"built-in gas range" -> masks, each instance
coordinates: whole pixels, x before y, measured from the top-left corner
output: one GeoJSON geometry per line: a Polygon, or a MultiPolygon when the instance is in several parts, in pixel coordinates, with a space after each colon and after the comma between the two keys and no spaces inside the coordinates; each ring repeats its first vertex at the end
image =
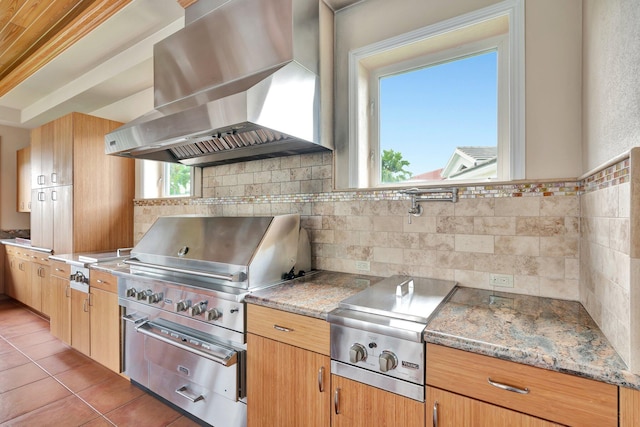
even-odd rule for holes
{"type": "Polygon", "coordinates": [[[429,320],[434,315],[441,303],[451,295],[456,282],[403,276],[392,276],[341,302],[338,308],[329,313],[328,320],[331,324],[331,373],[386,390],[415,400],[424,401],[425,367],[425,347],[423,334],[429,320]]]}

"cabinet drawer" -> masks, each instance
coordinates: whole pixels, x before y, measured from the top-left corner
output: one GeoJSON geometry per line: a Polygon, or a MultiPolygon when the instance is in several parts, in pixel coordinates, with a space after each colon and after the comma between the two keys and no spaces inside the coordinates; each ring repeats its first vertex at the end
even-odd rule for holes
{"type": "Polygon", "coordinates": [[[251,333],[309,350],[321,354],[330,355],[329,344],[330,327],[328,322],[323,320],[247,303],[247,331],[251,333]]]}
{"type": "Polygon", "coordinates": [[[34,262],[41,265],[50,265],[51,263],[50,259],[49,258],[49,253],[36,251],[32,251],[31,255],[33,262],[34,262]]]}
{"type": "Polygon", "coordinates": [[[56,276],[67,279],[69,279],[70,275],[70,265],[64,262],[51,260],[51,275],[56,276]]]}
{"type": "Polygon", "coordinates": [[[609,384],[490,357],[428,343],[426,355],[427,362],[426,381],[428,385],[443,389],[566,425],[575,426],[618,426],[617,406],[617,387],[609,384]],[[505,385],[529,391],[525,394],[501,389],[498,385],[505,385]],[[496,384],[491,386],[489,379],[496,384]]]}
{"type": "Polygon", "coordinates": [[[94,287],[110,292],[117,293],[117,278],[111,274],[106,272],[92,269],[90,273],[90,287],[94,287]]]}

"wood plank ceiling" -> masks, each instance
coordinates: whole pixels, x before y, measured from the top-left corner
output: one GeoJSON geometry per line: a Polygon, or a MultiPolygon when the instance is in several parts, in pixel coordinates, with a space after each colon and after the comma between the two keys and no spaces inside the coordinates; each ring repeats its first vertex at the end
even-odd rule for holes
{"type": "MultiPolygon", "coordinates": [[[[95,28],[133,0],[0,0],[0,97],[8,92],[95,28]]],[[[184,8],[197,0],[177,0],[184,8]]]]}

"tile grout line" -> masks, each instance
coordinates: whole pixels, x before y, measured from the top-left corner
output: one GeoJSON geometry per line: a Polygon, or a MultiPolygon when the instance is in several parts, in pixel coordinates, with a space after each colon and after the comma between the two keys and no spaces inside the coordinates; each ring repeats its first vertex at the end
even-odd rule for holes
{"type": "MultiPolygon", "coordinates": [[[[0,338],[1,338],[30,361],[41,369],[51,378],[57,382],[71,393],[71,394],[79,399],[113,426],[117,426],[113,422],[106,417],[106,415],[99,411],[88,402],[50,373],[47,369],[42,366],[35,360],[25,353],[6,338],[4,335],[0,334],[0,338]]],[[[53,402],[43,406],[43,407],[53,403],[53,402]]],[[[73,349],[71,346],[69,349],[73,349]]],[[[18,416],[26,415],[22,414],[18,416]]],[[[41,407],[35,410],[42,408],[41,407]]]]}

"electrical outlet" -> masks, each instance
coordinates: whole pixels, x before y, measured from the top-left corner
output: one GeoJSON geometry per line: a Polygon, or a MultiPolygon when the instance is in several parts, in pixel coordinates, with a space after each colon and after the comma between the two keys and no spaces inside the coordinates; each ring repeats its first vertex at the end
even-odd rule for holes
{"type": "Polygon", "coordinates": [[[370,262],[368,261],[356,261],[355,264],[355,268],[360,271],[370,271],[370,262]]]}
{"type": "Polygon", "coordinates": [[[490,277],[490,284],[494,286],[504,287],[508,287],[513,288],[514,284],[513,275],[499,274],[491,274],[490,277]]]}

